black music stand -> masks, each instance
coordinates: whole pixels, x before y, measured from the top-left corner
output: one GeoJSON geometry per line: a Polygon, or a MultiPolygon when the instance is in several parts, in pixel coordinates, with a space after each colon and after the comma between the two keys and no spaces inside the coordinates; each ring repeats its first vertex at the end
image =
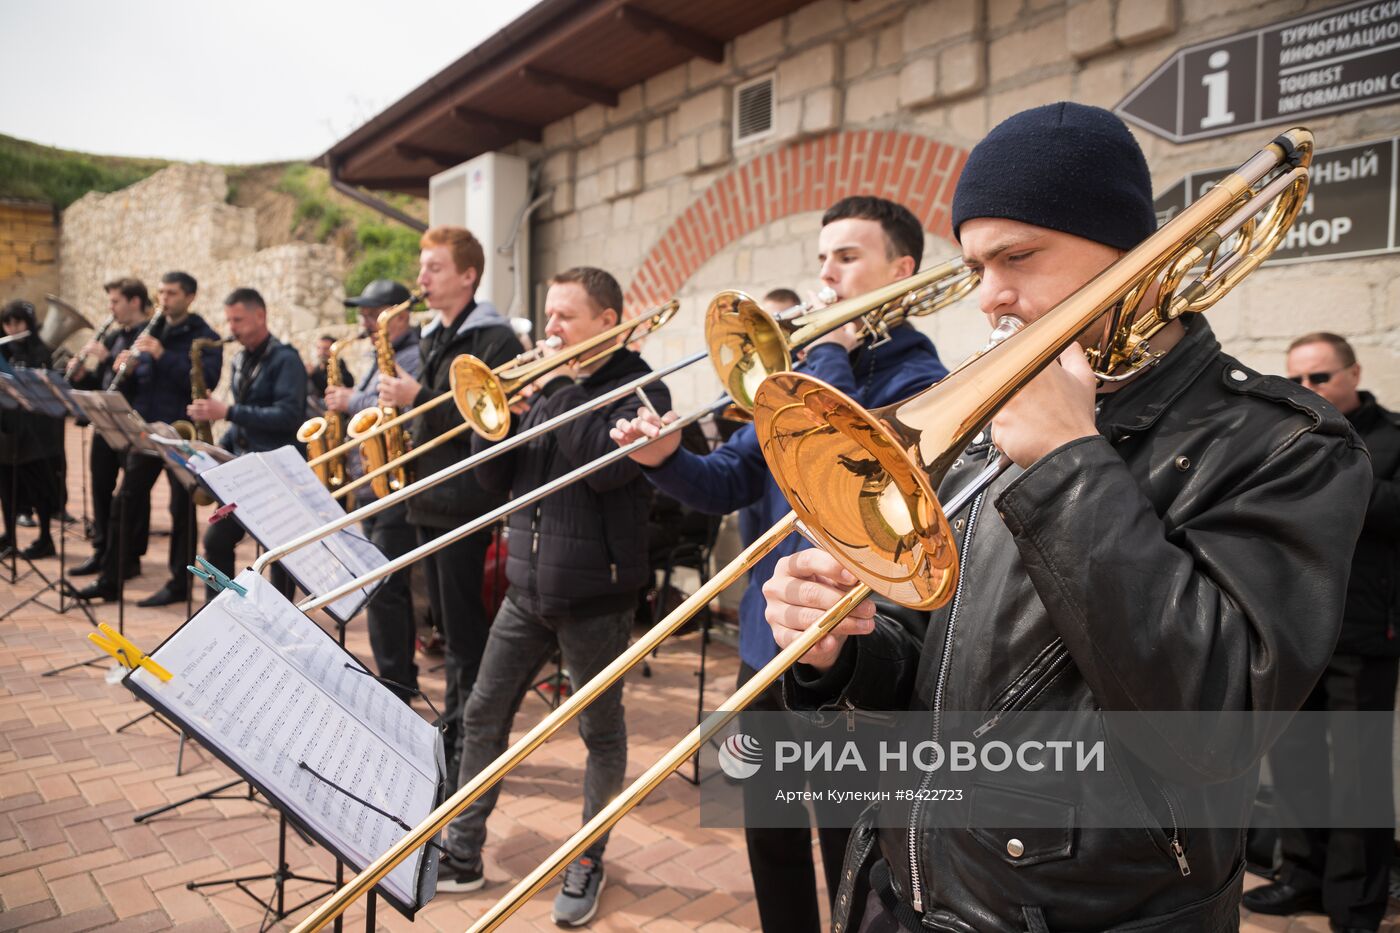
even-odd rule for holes
{"type": "MultiPolygon", "coordinates": [[[[115,453],[129,455],[133,448],[152,454],[156,453],[143,438],[146,426],[124,397],[115,392],[78,391],[72,393],[72,399],[115,453]]],[[[118,599],[118,632],[124,635],[125,603],[125,586],[126,580],[124,557],[127,547],[126,496],[117,495],[118,599]]],[[[93,658],[67,665],[45,672],[42,676],[52,676],[81,667],[107,667],[107,657],[100,655],[93,658]]],[[[90,610],[85,608],[90,620],[92,616],[90,610]]],[[[75,600],[86,604],[86,600],[75,600]]]]}
{"type": "MultiPolygon", "coordinates": [[[[426,771],[422,733],[415,744],[379,710],[417,719],[384,687],[346,690],[338,685],[338,667],[379,681],[359,660],[339,646],[328,650],[320,640],[333,637],[300,614],[263,579],[247,571],[232,581],[205,563],[203,571],[219,595],[147,657],[138,653],[134,668],[123,682],[135,695],[178,724],[249,785],[249,800],[255,791],[279,813],[278,850],[273,872],[186,883],[189,890],[231,884],[265,909],[261,930],[318,900],[319,896],[288,905],[285,884],[294,881],[339,886],[350,843],[334,843],[344,819],[343,808],[356,803],[360,820],[386,818],[405,831],[412,827],[403,818],[420,819],[441,801],[446,793],[440,732],[434,735],[426,771]],[[341,760],[341,770],[331,770],[337,754],[348,754],[362,740],[394,757],[419,776],[414,794],[415,808],[396,815],[337,783],[349,757],[341,760]],[[240,661],[204,660],[238,650],[249,638],[259,645],[242,656],[268,658],[279,686],[291,677],[295,690],[262,692],[259,700],[235,709],[265,709],[262,703],[272,703],[275,712],[205,716],[206,691],[258,690],[259,675],[239,680],[240,661]],[[299,737],[299,730],[282,731],[286,715],[316,696],[334,700],[330,705],[366,726],[338,752],[332,741],[313,754],[299,737]],[[325,849],[337,859],[336,881],[292,873],[287,861],[286,832],[288,825],[310,843],[325,849]],[[274,889],[264,898],[249,886],[271,880],[274,889]],[[158,666],[163,663],[182,672],[174,678],[158,666]],[[329,797],[345,800],[333,809],[329,797]],[[238,630],[236,639],[228,638],[230,627],[238,630]]],[[[435,853],[426,851],[410,889],[386,887],[389,901],[409,918],[429,900],[437,863],[435,853]]],[[[240,782],[235,781],[205,793],[208,799],[240,782]]],[[[171,804],[143,816],[148,819],[180,805],[171,804]]],[[[384,786],[372,776],[358,788],[384,786]]],[[[376,901],[367,904],[371,930],[376,901]]],[[[360,850],[362,859],[375,858],[374,850],[360,850]]],[[[381,804],[398,809],[383,798],[381,804]]]]}
{"type": "MultiPolygon", "coordinates": [[[[63,536],[62,519],[59,515],[59,546],[60,574],[51,580],[34,561],[21,555],[17,540],[11,550],[8,582],[12,585],[29,576],[37,576],[43,583],[39,589],[0,615],[1,622],[26,605],[36,604],[52,612],[65,614],[76,606],[85,614],[89,623],[95,628],[97,623],[89,607],[75,600],[67,602],[62,582],[66,567],[66,541],[63,536]],[[43,602],[42,597],[52,590],[58,597],[57,607],[43,602]],[[18,568],[18,560],[23,560],[29,567],[22,575],[18,568]]],[[[5,401],[16,402],[18,407],[36,416],[63,418],[78,409],[49,380],[49,374],[44,370],[20,368],[0,377],[0,404],[5,401]]],[[[12,470],[10,497],[18,510],[18,470],[12,470]]]]}

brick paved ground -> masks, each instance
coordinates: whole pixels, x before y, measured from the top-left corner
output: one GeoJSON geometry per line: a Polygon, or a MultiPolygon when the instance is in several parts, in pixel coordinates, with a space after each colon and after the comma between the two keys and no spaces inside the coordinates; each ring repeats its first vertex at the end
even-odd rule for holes
{"type": "MultiPolygon", "coordinates": [[[[132,815],[228,781],[227,770],[193,745],[185,753],[185,774],[174,775],[178,743],[170,732],[149,719],[119,735],[115,730],[145,710],[125,689],[105,682],[102,669],[84,668],[49,678],[42,673],[95,654],[85,639],[89,627],[77,611],[64,616],[31,605],[0,624],[0,931],[157,930],[256,929],[262,912],[246,896],[228,887],[190,892],[185,882],[267,872],[276,849],[277,819],[267,808],[241,799],[198,802],[144,824],[134,824],[132,815]]],[[[698,827],[698,791],[674,776],[614,831],[608,854],[610,878],[594,930],[755,931],[758,926],[741,833],[698,827]]],[[[490,828],[485,890],[472,895],[441,895],[421,913],[416,928],[385,907],[378,913],[382,929],[460,930],[547,854],[578,823],[584,749],[574,730],[567,730],[509,780],[490,828]]],[[[698,639],[685,636],[653,662],[654,678],[629,677],[627,703],[632,778],[693,722],[698,639]]],[[[128,585],[127,633],[140,645],[154,645],[183,620],[183,607],[141,611],[132,604],[162,584],[166,537],[153,537],[145,575],[128,585]]],[[[288,863],[298,873],[327,877],[332,859],[292,836],[288,848],[288,863]]],[[[549,919],[552,886],[520,911],[505,930],[554,929],[549,919]]],[[[733,652],[718,644],[711,653],[712,705],[731,686],[737,664],[733,652]]],[[[1325,919],[1312,916],[1293,919],[1245,918],[1245,931],[1325,931],[1325,919]]],[[[33,576],[9,586],[7,574],[0,581],[0,613],[37,589],[33,576]]],[[[362,622],[351,626],[349,648],[368,660],[370,656],[362,622]]],[[[516,724],[527,727],[546,712],[543,702],[530,698],[516,724]]],[[[166,522],[164,481],[157,486],[152,525],[161,530],[166,522]]],[[[289,885],[289,901],[295,903],[321,890],[307,883],[289,885]]],[[[76,455],[71,457],[73,512],[81,512],[76,455]]],[[[87,557],[87,543],[70,538],[70,564],[87,557]]],[[[116,605],[98,605],[98,619],[116,624],[116,605]]],[[[428,677],[435,703],[441,699],[441,677],[428,677]]],[[[352,911],[349,929],[363,929],[362,913],[352,911]]],[[[56,574],[58,560],[39,562],[45,574],[56,574]]],[[[70,452],[80,450],[70,428],[70,452]]],[[[1392,916],[1383,930],[1400,929],[1392,916]]]]}

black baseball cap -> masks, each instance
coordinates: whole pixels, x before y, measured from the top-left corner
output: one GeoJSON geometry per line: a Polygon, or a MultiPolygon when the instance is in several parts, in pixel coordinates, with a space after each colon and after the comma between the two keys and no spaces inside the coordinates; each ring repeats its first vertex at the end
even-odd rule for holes
{"type": "Polygon", "coordinates": [[[411,293],[405,286],[393,280],[380,279],[369,282],[359,297],[345,299],[344,304],[349,307],[382,307],[398,305],[409,300],[411,293]]]}

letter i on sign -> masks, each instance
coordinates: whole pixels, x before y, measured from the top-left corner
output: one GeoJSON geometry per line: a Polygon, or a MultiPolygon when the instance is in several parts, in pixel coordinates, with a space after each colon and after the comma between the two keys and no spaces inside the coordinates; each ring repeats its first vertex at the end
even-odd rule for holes
{"type": "Polygon", "coordinates": [[[1212,53],[1208,59],[1208,66],[1212,70],[1202,76],[1201,81],[1206,90],[1207,96],[1206,115],[1201,119],[1200,128],[1207,129],[1233,123],[1236,116],[1228,108],[1229,73],[1225,69],[1230,60],[1230,52],[1222,49],[1212,53]]]}

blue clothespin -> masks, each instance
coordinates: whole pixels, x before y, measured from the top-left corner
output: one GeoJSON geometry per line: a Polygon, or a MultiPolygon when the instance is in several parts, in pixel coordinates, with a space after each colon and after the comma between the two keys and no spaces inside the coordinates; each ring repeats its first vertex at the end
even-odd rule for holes
{"type": "Polygon", "coordinates": [[[186,567],[194,575],[202,579],[211,588],[218,592],[228,589],[232,590],[241,597],[247,597],[247,589],[231,579],[201,556],[195,556],[197,566],[193,565],[186,567]]]}

